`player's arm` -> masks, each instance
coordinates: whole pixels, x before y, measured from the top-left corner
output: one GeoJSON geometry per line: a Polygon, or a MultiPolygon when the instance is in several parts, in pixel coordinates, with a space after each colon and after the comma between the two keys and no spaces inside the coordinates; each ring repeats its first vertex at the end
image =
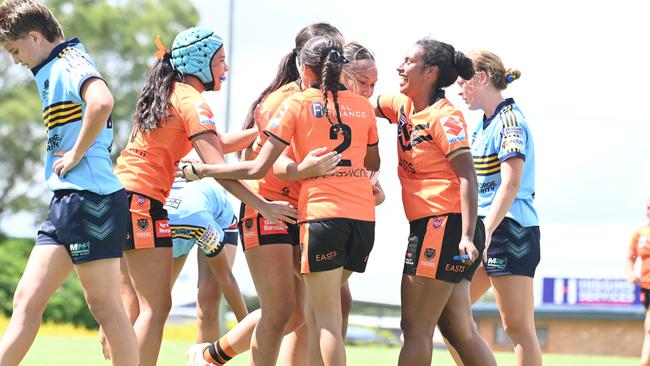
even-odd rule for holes
{"type": "Polygon", "coordinates": [[[523,174],[524,159],[519,156],[514,156],[501,163],[500,167],[501,171],[501,183],[494,197],[489,211],[484,220],[486,235],[490,236],[502,221],[509,210],[512,206],[520,187],[523,174]]]}
{"type": "MultiPolygon", "coordinates": [[[[291,223],[294,223],[297,216],[297,211],[286,203],[270,202],[265,200],[240,181],[215,176],[219,174],[205,174],[200,177],[208,176],[217,178],[217,181],[227,190],[244,203],[255,208],[265,217],[274,220],[279,220],[291,223]]],[[[196,167],[189,163],[191,170],[203,169],[203,167],[208,167],[207,172],[212,171],[209,169],[218,170],[221,168],[235,167],[234,171],[238,173],[244,170],[237,165],[248,165],[252,162],[242,162],[231,164],[225,164],[223,153],[219,144],[218,139],[215,133],[203,133],[192,138],[192,144],[203,161],[209,164],[196,164],[196,167]]],[[[262,149],[258,158],[260,158],[264,151],[264,159],[270,160],[273,156],[270,154],[275,153],[280,154],[285,146],[276,147],[270,142],[266,150],[262,149]],[[277,148],[278,152],[274,152],[277,148]]],[[[266,169],[270,168],[271,161],[266,169]]],[[[279,140],[277,144],[283,144],[279,140]]]]}
{"type": "Polygon", "coordinates": [[[314,177],[330,175],[334,174],[341,159],[340,155],[333,151],[327,152],[327,147],[320,147],[309,152],[302,162],[297,163],[288,156],[289,147],[285,150],[274,164],[273,167],[274,174],[281,179],[288,181],[296,181],[314,177]]]}
{"type": "Polygon", "coordinates": [[[105,127],[113,108],[114,102],[112,95],[105,82],[99,78],[93,77],[84,82],[81,88],[81,97],[86,103],[85,113],[83,117],[81,130],[73,148],[63,154],[62,158],[56,161],[53,167],[54,173],[62,177],[79,163],[89,147],[91,146],[105,127]]]}
{"type": "Polygon", "coordinates": [[[380,157],[379,153],[378,144],[367,146],[367,150],[366,155],[364,161],[364,167],[371,171],[379,171],[380,167],[380,157]]]}
{"type": "Polygon", "coordinates": [[[258,131],[256,127],[248,129],[218,135],[220,144],[222,147],[225,154],[226,154],[243,150],[251,146],[255,140],[258,135],[258,131]]]}
{"type": "Polygon", "coordinates": [[[634,269],[637,257],[636,247],[638,242],[638,235],[639,234],[635,233],[630,244],[626,260],[626,264],[625,268],[627,277],[630,283],[638,283],[639,279],[634,269]]]}
{"type": "Polygon", "coordinates": [[[478,188],[477,180],[474,166],[472,156],[468,148],[461,148],[449,154],[448,158],[453,169],[459,180],[460,186],[461,214],[462,229],[461,230],[461,240],[459,246],[461,256],[469,253],[470,257],[468,261],[462,261],[466,264],[470,264],[477,258],[479,254],[473,242],[477,218],[478,188]]]}
{"type": "Polygon", "coordinates": [[[221,154],[221,161],[204,164],[197,164],[193,163],[182,168],[183,174],[196,174],[199,178],[208,177],[212,177],[216,179],[262,179],[287,146],[287,144],[279,139],[272,136],[266,142],[255,159],[248,161],[243,161],[227,164],[223,160],[223,154],[221,154]]]}

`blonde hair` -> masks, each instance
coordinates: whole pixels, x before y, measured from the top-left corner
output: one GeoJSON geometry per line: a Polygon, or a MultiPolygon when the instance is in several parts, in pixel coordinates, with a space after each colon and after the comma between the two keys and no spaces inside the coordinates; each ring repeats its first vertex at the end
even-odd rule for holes
{"type": "Polygon", "coordinates": [[[500,58],[495,54],[489,51],[481,50],[470,52],[469,57],[473,60],[476,71],[483,71],[488,74],[493,85],[499,90],[503,90],[507,88],[508,84],[520,78],[521,74],[519,70],[511,68],[506,69],[500,58]]]}

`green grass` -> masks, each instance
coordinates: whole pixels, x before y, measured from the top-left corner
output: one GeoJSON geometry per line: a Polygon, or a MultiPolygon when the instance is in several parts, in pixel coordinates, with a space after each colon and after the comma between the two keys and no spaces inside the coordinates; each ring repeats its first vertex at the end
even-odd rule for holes
{"type": "MultiPolygon", "coordinates": [[[[102,358],[99,344],[96,338],[84,336],[39,336],[22,364],[28,366],[102,366],[111,364],[102,358]]],[[[395,366],[400,348],[347,346],[348,365],[355,366],[359,365],[380,366],[395,366]]],[[[601,366],[637,366],[639,361],[635,358],[544,354],[544,362],[545,366],[571,366],[578,365],[601,366]]],[[[173,340],[164,340],[159,360],[158,366],[176,366],[185,365],[186,358],[182,355],[191,343],[187,341],[173,340]]],[[[439,366],[454,366],[453,362],[445,350],[435,350],[432,364],[439,366]]],[[[496,355],[499,366],[506,366],[515,365],[513,354],[508,353],[499,353],[496,355]]],[[[228,366],[247,366],[249,361],[247,353],[236,357],[228,366]]]]}

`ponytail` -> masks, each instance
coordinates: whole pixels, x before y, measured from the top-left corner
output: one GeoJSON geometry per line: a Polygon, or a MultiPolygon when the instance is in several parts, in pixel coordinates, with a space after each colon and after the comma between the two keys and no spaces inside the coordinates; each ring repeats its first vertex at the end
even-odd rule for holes
{"type": "Polygon", "coordinates": [[[174,69],[171,63],[171,55],[168,51],[154,65],[147,74],[145,85],[142,90],[138,98],[134,115],[134,127],[143,132],[150,132],[154,130],[158,127],[160,122],[166,120],[169,101],[173,82],[182,82],[182,76],[178,71],[174,69]]]}

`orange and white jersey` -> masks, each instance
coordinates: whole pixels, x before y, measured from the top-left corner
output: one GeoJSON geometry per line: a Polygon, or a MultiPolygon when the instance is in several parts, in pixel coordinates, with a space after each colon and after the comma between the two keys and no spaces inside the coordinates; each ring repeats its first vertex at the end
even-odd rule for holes
{"type": "MultiPolygon", "coordinates": [[[[321,147],[327,147],[329,151],[335,150],[341,154],[342,159],[339,165],[338,172],[331,176],[312,178],[303,181],[299,201],[300,221],[328,218],[345,218],[368,221],[375,221],[374,200],[371,186],[364,164],[367,148],[378,143],[376,120],[371,106],[366,98],[346,90],[338,91],[338,101],[343,124],[330,123],[326,117],[322,90],[311,88],[296,94],[282,105],[266,127],[266,133],[291,146],[299,163],[311,150],[321,147]]],[[[331,118],[336,121],[333,100],[329,100],[328,105],[331,118]]]]}
{"type": "Polygon", "coordinates": [[[215,121],[212,111],[198,91],[191,86],[181,83],[174,83],[170,99],[166,121],[162,121],[158,127],[149,133],[144,133],[134,126],[129,142],[118,158],[115,173],[127,190],[145,195],[164,204],[174,181],[176,167],[180,159],[186,155],[192,148],[191,138],[206,133],[216,133],[215,121]]]}
{"type": "Polygon", "coordinates": [[[463,116],[444,96],[432,105],[417,113],[413,112],[413,103],[411,99],[403,95],[378,97],[377,105],[382,115],[392,123],[398,124],[397,129],[398,174],[402,187],[402,197],[406,216],[409,221],[436,215],[461,212],[460,201],[460,186],[458,178],[449,161],[453,156],[469,149],[466,126],[463,116]]]}
{"type": "Polygon", "coordinates": [[[646,289],[650,289],[650,225],[646,225],[636,230],[632,238],[629,249],[633,256],[640,259],[641,263],[641,277],[640,286],[646,289]]]}
{"type": "MultiPolygon", "coordinates": [[[[301,90],[301,88],[298,82],[291,82],[271,93],[257,106],[255,113],[255,119],[256,125],[259,131],[259,144],[256,143],[253,147],[253,151],[256,155],[269,137],[264,133],[266,127],[276,111],[282,104],[285,100],[301,90]]],[[[281,179],[276,176],[271,169],[258,183],[258,192],[264,197],[270,200],[277,201],[287,201],[297,207],[300,189],[300,181],[289,182],[281,179]]],[[[288,150],[288,158],[295,160],[292,149],[288,150]]]]}

